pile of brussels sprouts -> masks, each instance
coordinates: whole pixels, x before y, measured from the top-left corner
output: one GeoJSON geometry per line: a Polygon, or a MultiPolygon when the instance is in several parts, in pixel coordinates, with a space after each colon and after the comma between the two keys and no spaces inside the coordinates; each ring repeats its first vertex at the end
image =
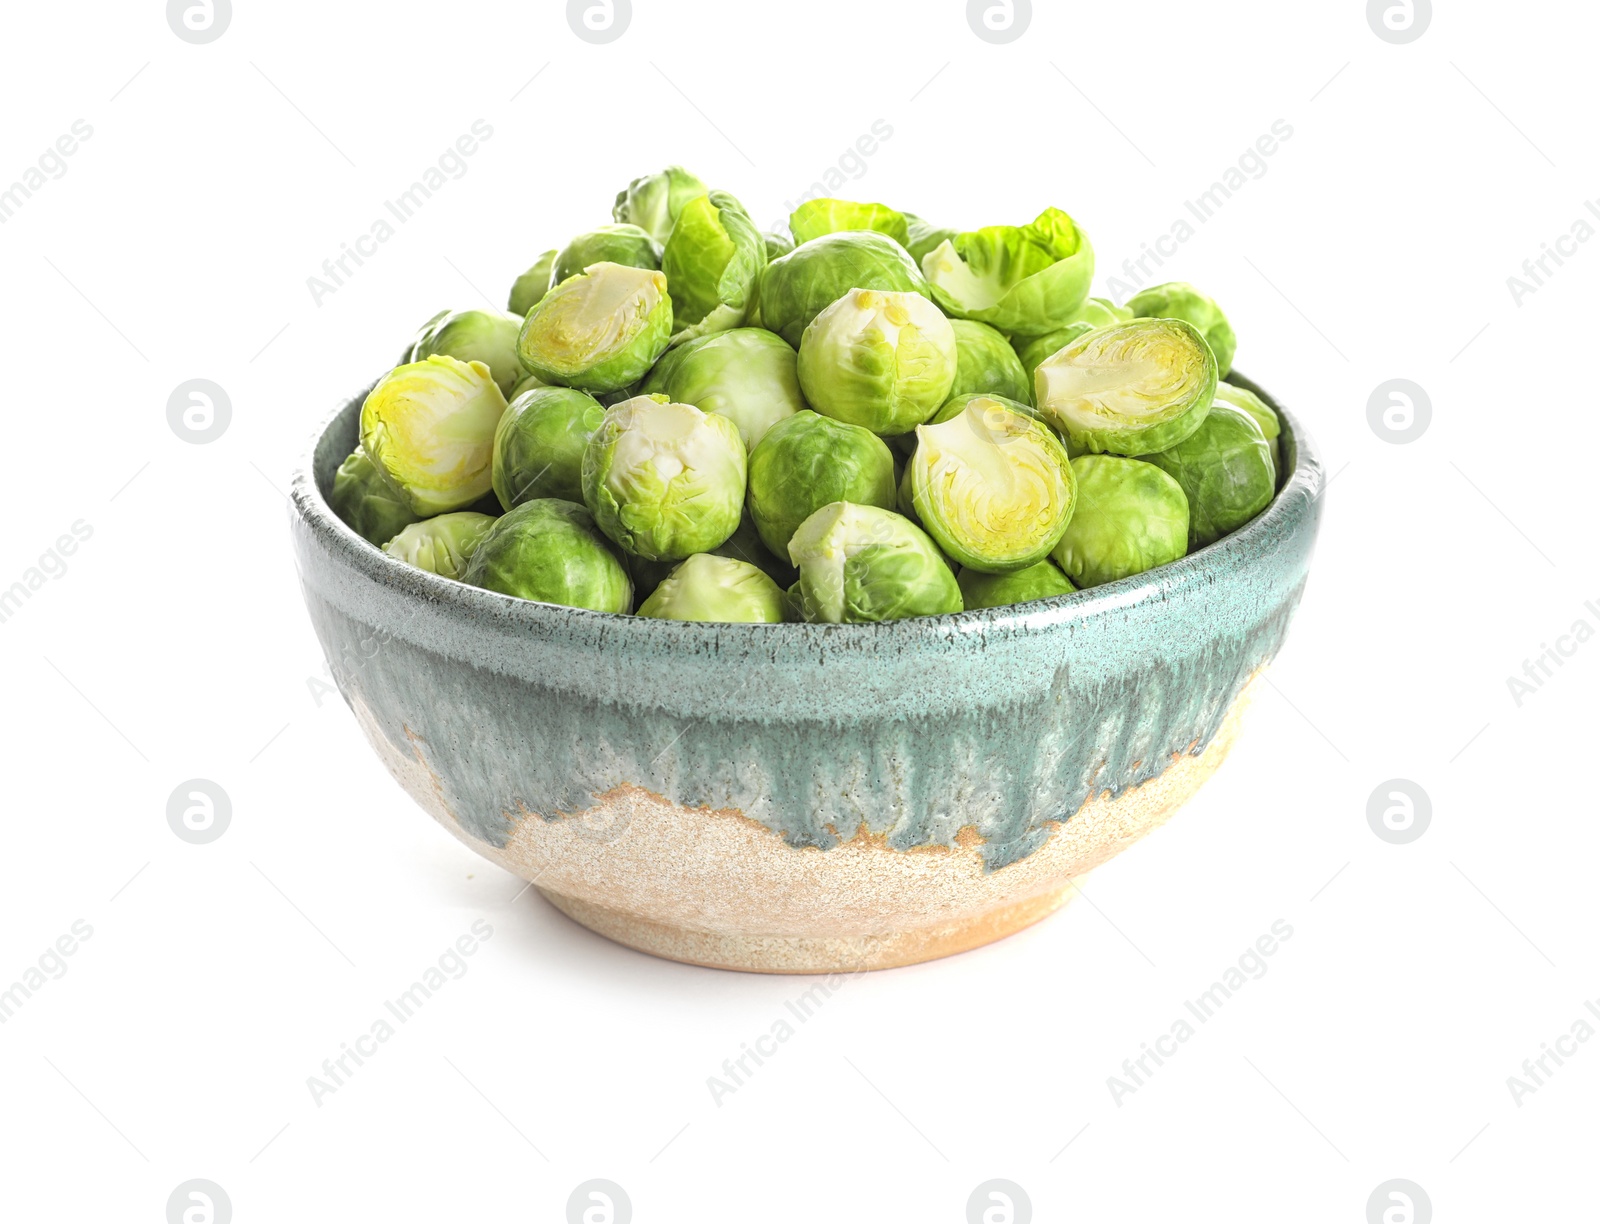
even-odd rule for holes
{"type": "Polygon", "coordinates": [[[1278,419],[1253,393],[1226,383],[1236,339],[1217,303],[1183,283],[1146,289],[1123,306],[1089,296],[1093,249],[1070,217],[1052,207],[1028,224],[951,232],[880,204],[812,199],[790,217],[792,236],[761,233],[739,201],[676,167],[636,180],[615,199],[614,221],[541,256],[512,286],[508,311],[447,311],[427,322],[401,364],[379,380],[361,408],[359,445],[337,471],[330,500],[342,520],[368,540],[417,568],[510,596],[612,613],[715,622],[870,622],[1015,604],[1117,580],[1173,561],[1239,527],[1267,506],[1276,490],[1278,419]]]}

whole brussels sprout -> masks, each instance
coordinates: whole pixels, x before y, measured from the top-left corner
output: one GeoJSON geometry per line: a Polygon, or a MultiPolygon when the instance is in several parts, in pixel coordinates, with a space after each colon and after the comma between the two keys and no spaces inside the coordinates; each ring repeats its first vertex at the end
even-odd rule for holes
{"type": "Polygon", "coordinates": [[[417,521],[419,516],[411,510],[410,506],[381,476],[364,449],[358,444],[336,471],[329,495],[329,505],[343,522],[368,542],[381,547],[407,526],[417,521]]]}
{"type": "Polygon", "coordinates": [[[815,623],[863,623],[962,611],[962,596],[953,573],[928,535],[904,517],[877,507],[836,501],[815,511],[795,533],[788,552],[799,569],[799,604],[804,620],[815,623]]]}
{"type": "Polygon", "coordinates": [[[660,172],[638,178],[616,196],[613,212],[615,222],[635,225],[645,230],[660,244],[666,243],[683,208],[690,200],[706,195],[708,190],[702,181],[682,167],[671,166],[660,172]]]}
{"type": "Polygon", "coordinates": [[[591,396],[571,388],[537,387],[512,400],[496,428],[493,447],[493,487],[502,509],[509,510],[528,500],[547,498],[582,501],[581,465],[585,446],[605,415],[605,409],[591,396]]]}
{"type": "Polygon", "coordinates": [[[662,246],[643,229],[631,224],[604,225],[574,238],[560,252],[553,267],[551,285],[557,285],[594,264],[604,262],[652,270],[660,270],[663,253],[662,246]]]}
{"type": "Polygon", "coordinates": [[[908,223],[905,215],[885,205],[824,198],[806,201],[791,214],[789,225],[797,246],[832,232],[873,231],[886,234],[904,248],[908,243],[908,223]]]}
{"type": "Polygon", "coordinates": [[[779,557],[787,557],[790,542],[798,526],[824,505],[844,501],[892,510],[896,503],[893,458],[886,444],[869,430],[803,410],[774,425],[749,455],[748,506],[762,543],[779,557]]]}
{"type": "Polygon", "coordinates": [[[629,613],[633,607],[633,592],[627,569],[609,542],[596,530],[592,516],[583,506],[557,499],[527,501],[496,520],[469,559],[461,580],[472,585],[520,598],[610,613],[629,613]]]}
{"type": "Polygon", "coordinates": [[[1072,593],[1076,588],[1056,564],[1048,559],[1006,574],[988,574],[964,568],[957,575],[965,610],[970,611],[987,608],[1004,607],[1072,593]]]}
{"type": "Polygon", "coordinates": [[[365,399],[360,416],[361,445],[382,477],[419,518],[469,507],[492,489],[492,457],[495,428],[507,405],[487,366],[479,361],[463,362],[449,356],[430,356],[427,360],[397,367],[384,376],[365,399]]]}
{"type": "Polygon", "coordinates": [[[662,264],[670,289],[676,333],[691,338],[741,326],[753,302],[766,258],[766,242],[738,200],[725,192],[714,191],[686,202],[665,247],[662,264]]]}
{"type": "Polygon", "coordinates": [[[1170,448],[1141,457],[1173,477],[1187,496],[1189,512],[1189,546],[1191,551],[1206,546],[1235,530],[1264,510],[1275,494],[1275,472],[1270,446],[1252,415],[1219,398],[1196,432],[1170,448]]]}
{"type": "Polygon", "coordinates": [[[790,253],[795,249],[795,243],[790,236],[769,230],[763,236],[767,257],[769,263],[790,253]]]}
{"type": "Polygon", "coordinates": [[[408,356],[408,362],[421,362],[434,355],[449,356],[465,362],[477,361],[487,365],[504,396],[525,376],[517,357],[517,337],[522,324],[520,317],[483,310],[467,310],[456,312],[442,311],[423,326],[408,356]]]}
{"type": "Polygon", "coordinates": [[[529,269],[516,279],[509,295],[508,310],[519,317],[525,319],[527,312],[540,301],[551,286],[553,269],[559,253],[558,249],[551,249],[542,254],[529,269]]]}
{"type": "Polygon", "coordinates": [[[775,333],[755,328],[735,328],[690,341],[669,352],[646,382],[649,392],[666,394],[672,401],[694,405],[734,421],[748,449],[753,448],[772,426],[806,407],[799,385],[796,351],[775,333]],[[657,377],[663,366],[667,367],[664,377],[657,377]]]}
{"type": "Polygon", "coordinates": [[[1220,378],[1226,376],[1231,369],[1236,349],[1236,337],[1228,319],[1215,301],[1187,283],[1173,282],[1147,288],[1128,300],[1126,305],[1134,317],[1148,317],[1180,319],[1194,325],[1214,352],[1220,378]]]}
{"type": "Polygon", "coordinates": [[[913,501],[920,523],[944,551],[966,568],[992,573],[1005,573],[1029,567],[1048,556],[1073,516],[1077,489],[1067,453],[1053,432],[1029,413],[993,397],[975,396],[950,420],[917,428],[917,449],[908,464],[913,501]]]}
{"type": "Polygon", "coordinates": [[[803,334],[797,367],[803,395],[818,412],[886,436],[906,433],[929,418],[949,397],[957,366],[956,338],[949,320],[927,299],[917,294],[858,289],[851,291],[816,316],[803,334]]]}
{"type": "Polygon", "coordinates": [[[953,396],[968,394],[991,394],[1026,403],[1031,402],[1032,392],[1030,379],[1012,346],[1000,332],[986,324],[968,320],[951,320],[957,346],[957,370],[951,392],[953,396]]]}
{"type": "Polygon", "coordinates": [[[672,304],[662,272],[602,262],[554,287],[529,313],[518,340],[518,355],[525,370],[547,383],[570,386],[595,394],[617,391],[641,378],[665,350],[672,330],[672,304]]]}
{"type": "Polygon", "coordinates": [[[906,247],[916,265],[920,269],[925,256],[929,253],[957,235],[958,231],[934,226],[915,214],[903,213],[908,225],[908,237],[906,247]]]}
{"type": "Polygon", "coordinates": [[[460,511],[441,515],[409,525],[384,546],[385,552],[415,567],[450,579],[459,580],[469,560],[489,530],[497,520],[494,516],[468,511],[460,511]]]}
{"type": "Polygon", "coordinates": [[[1067,214],[1051,207],[1026,226],[995,226],[956,235],[927,254],[921,263],[935,300],[949,315],[988,323],[1011,335],[1039,336],[1065,325],[1086,299],[1095,266],[1091,244],[1067,214]]]}
{"type": "Polygon", "coordinates": [[[1035,372],[1036,401],[1044,418],[1063,432],[1077,451],[1133,455],[1172,447],[1199,429],[1211,407],[1217,381],[1215,356],[1193,326],[1180,320],[1141,318],[1088,332],[1040,364],[1035,372]]]}
{"type": "Polygon", "coordinates": [[[1081,587],[1097,586],[1149,570],[1185,556],[1188,547],[1189,503],[1181,485],[1164,471],[1150,463],[1111,455],[1084,455],[1071,460],[1079,491],[1078,508],[1052,555],[1057,563],[1081,587]]]}
{"type": "Polygon", "coordinates": [[[792,253],[769,264],[760,282],[760,313],[762,326],[781,335],[791,345],[799,347],[806,328],[825,309],[854,289],[917,293],[930,298],[927,283],[905,249],[888,236],[865,230],[825,235],[797,246],[792,253]]]}
{"type": "Polygon", "coordinates": [[[751,563],[705,553],[690,556],[674,568],[639,607],[638,616],[676,620],[733,623],[781,623],[784,618],[784,592],[771,577],[751,563]]]}
{"type": "Polygon", "coordinates": [[[1216,397],[1242,410],[1251,416],[1261,428],[1269,446],[1269,452],[1273,462],[1275,482],[1279,464],[1279,439],[1281,432],[1281,423],[1276,412],[1260,398],[1247,389],[1219,381],[1216,397]]]}
{"type": "Polygon", "coordinates": [[[722,545],[739,525],[746,485],[746,450],[734,422],[689,405],[669,402],[664,396],[640,396],[610,408],[585,449],[582,464],[584,498],[601,530],[628,553],[650,560],[680,560],[722,545]]]}

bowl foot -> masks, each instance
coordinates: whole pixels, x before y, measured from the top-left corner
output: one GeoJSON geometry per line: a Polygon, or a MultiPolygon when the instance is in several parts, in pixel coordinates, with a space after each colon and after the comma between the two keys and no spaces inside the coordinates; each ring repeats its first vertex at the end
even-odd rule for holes
{"type": "Polygon", "coordinates": [[[553,906],[581,925],[620,944],[659,957],[699,966],[748,972],[782,974],[843,974],[908,965],[949,956],[991,943],[1034,924],[1064,905],[1076,891],[1071,881],[1066,885],[975,915],[932,926],[861,936],[809,936],[728,934],[663,923],[542,888],[538,889],[553,906]]]}

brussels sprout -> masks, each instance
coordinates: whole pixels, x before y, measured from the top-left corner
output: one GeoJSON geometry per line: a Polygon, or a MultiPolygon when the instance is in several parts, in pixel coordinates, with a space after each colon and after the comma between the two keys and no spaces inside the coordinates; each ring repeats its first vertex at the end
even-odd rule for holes
{"type": "Polygon", "coordinates": [[[596,530],[592,516],[583,506],[559,499],[541,499],[523,503],[495,521],[469,560],[460,580],[472,585],[511,596],[572,607],[627,614],[633,607],[633,591],[626,567],[609,542],[596,530]]]}
{"type": "Polygon", "coordinates": [[[830,234],[797,246],[793,252],[771,263],[762,276],[760,287],[761,324],[798,348],[806,329],[821,312],[854,289],[917,293],[929,298],[928,285],[906,250],[886,235],[865,231],[830,234]]]}
{"type": "Polygon", "coordinates": [[[497,520],[494,516],[462,510],[437,516],[406,527],[385,545],[384,551],[417,568],[451,579],[459,580],[469,560],[489,530],[497,520]]]}
{"type": "Polygon", "coordinates": [[[1281,432],[1281,424],[1276,412],[1255,394],[1244,388],[1219,381],[1216,397],[1242,410],[1252,417],[1261,428],[1268,443],[1269,455],[1273,462],[1275,484],[1279,463],[1279,439],[1281,432]]]}
{"type": "Polygon", "coordinates": [[[419,518],[469,507],[491,489],[494,430],[507,405],[487,366],[480,362],[463,362],[449,356],[431,356],[424,361],[400,366],[386,374],[365,399],[360,416],[361,444],[382,477],[419,518]]]}
{"type": "Polygon", "coordinates": [[[1084,321],[1067,324],[1041,337],[1035,337],[1020,344],[1016,350],[1025,375],[1029,382],[1031,399],[1038,366],[1079,337],[1095,329],[1097,325],[1084,321]]]}
{"type": "Polygon", "coordinates": [[[789,224],[797,246],[832,232],[873,231],[886,234],[904,248],[908,243],[908,223],[905,215],[883,204],[865,203],[835,199],[821,198],[805,202],[791,214],[789,224]]]}
{"type": "Polygon", "coordinates": [[[1086,299],[1095,264],[1091,244],[1067,214],[1051,207],[1027,226],[995,226],[956,235],[924,256],[921,267],[932,289],[934,300],[950,315],[989,323],[1010,335],[1042,335],[1065,325],[1086,299]]]}
{"type": "Polygon", "coordinates": [[[689,405],[669,402],[664,396],[640,396],[610,408],[585,449],[582,465],[583,496],[601,530],[628,553],[650,560],[680,560],[723,544],[739,525],[746,484],[746,450],[734,422],[689,405]]]}
{"type": "Polygon", "coordinates": [[[1148,317],[1180,319],[1194,326],[1212,349],[1216,359],[1219,377],[1226,376],[1231,369],[1236,349],[1236,337],[1228,319],[1215,301],[1187,283],[1173,282],[1152,287],[1132,296],[1125,305],[1135,317],[1148,317]]]}
{"type": "Polygon", "coordinates": [[[887,436],[905,433],[929,418],[949,397],[957,366],[956,337],[949,320],[927,299],[911,291],[898,293],[854,289],[816,316],[803,334],[797,366],[802,390],[808,402],[821,413],[887,436]]]}
{"type": "Polygon", "coordinates": [[[1191,551],[1210,544],[1246,523],[1270,503],[1275,493],[1275,471],[1269,443],[1251,414],[1218,398],[1196,433],[1164,451],[1141,456],[1173,477],[1187,496],[1189,512],[1189,546],[1191,551]]]}
{"type": "Polygon", "coordinates": [[[358,444],[336,471],[329,496],[330,507],[343,522],[367,541],[381,547],[408,525],[417,521],[419,516],[412,511],[409,505],[381,476],[364,449],[358,444]]]}
{"type": "Polygon", "coordinates": [[[690,338],[741,326],[753,302],[761,273],[766,264],[765,241],[739,202],[726,192],[714,191],[686,203],[666,244],[662,262],[672,299],[675,332],[690,338]]]}
{"type": "Polygon", "coordinates": [[[1081,587],[1092,587],[1134,575],[1181,558],[1187,551],[1190,506],[1181,485],[1164,471],[1148,462],[1109,455],[1084,455],[1071,460],[1079,493],[1077,510],[1052,554],[1056,562],[1081,587]]]}
{"type": "Polygon", "coordinates": [[[781,623],[784,618],[784,592],[773,579],[756,566],[742,561],[704,553],[690,556],[673,569],[638,608],[638,616],[674,620],[734,623],[781,623]]]}
{"type": "Polygon", "coordinates": [[[903,516],[878,507],[836,501],[815,511],[794,534],[788,552],[800,571],[800,608],[805,621],[837,623],[873,622],[962,611],[962,597],[954,575],[929,536],[903,516]]]}
{"type": "Polygon", "coordinates": [[[1015,350],[1000,332],[986,324],[967,320],[952,320],[957,346],[957,371],[951,394],[993,394],[1024,403],[1030,402],[1032,393],[1030,381],[1015,350]]]}
{"type": "Polygon", "coordinates": [[[748,506],[764,546],[780,557],[787,557],[790,540],[801,523],[822,506],[840,501],[891,509],[895,507],[894,461],[885,443],[869,430],[803,410],[773,426],[749,455],[748,506]]]}
{"type": "Polygon", "coordinates": [[[514,281],[508,301],[508,310],[521,318],[525,318],[528,311],[541,300],[551,286],[552,270],[560,251],[551,249],[540,256],[531,267],[514,281]]]}
{"type": "Polygon", "coordinates": [[[1041,363],[1035,372],[1036,401],[1044,418],[1061,430],[1078,451],[1132,455],[1173,447],[1201,427],[1213,400],[1217,381],[1215,356],[1198,332],[1186,321],[1145,318],[1090,331],[1041,363]]]}
{"type": "Polygon", "coordinates": [[[987,608],[1003,607],[1068,594],[1077,589],[1055,563],[1047,559],[1028,567],[1005,574],[994,575],[963,568],[957,576],[963,599],[964,609],[970,611],[987,608]]]}
{"type": "Polygon", "coordinates": [[[946,228],[935,227],[915,214],[903,213],[908,225],[908,238],[905,244],[909,253],[919,269],[925,256],[948,240],[955,237],[959,231],[946,228]]]}
{"type": "Polygon", "coordinates": [[[772,231],[768,231],[762,235],[766,250],[767,258],[769,263],[790,253],[795,249],[795,243],[790,236],[772,231]]]}
{"type": "Polygon", "coordinates": [[[703,182],[682,167],[671,166],[661,172],[636,179],[617,195],[612,215],[616,222],[635,225],[645,230],[658,243],[665,244],[684,206],[693,199],[707,195],[707,189],[703,182]]]}
{"type": "Polygon", "coordinates": [[[666,347],[672,330],[672,304],[662,272],[602,262],[552,288],[528,315],[518,340],[518,355],[525,370],[547,383],[571,386],[595,394],[619,390],[646,374],[666,347]]]}
{"type": "Polygon", "coordinates": [[[450,356],[464,362],[478,361],[488,366],[502,395],[507,395],[524,376],[517,354],[517,337],[522,324],[520,317],[483,310],[469,310],[456,312],[445,311],[433,317],[420,331],[407,358],[408,363],[421,362],[434,355],[450,356]]]}
{"type": "Polygon", "coordinates": [[[670,399],[725,416],[735,423],[748,449],[754,447],[771,426],[805,408],[797,375],[795,350],[775,334],[758,328],[737,328],[693,340],[669,352],[644,384],[649,392],[665,393],[670,399]],[[664,378],[657,376],[663,366],[667,367],[664,378]]]}
{"type": "Polygon", "coordinates": [[[913,503],[922,526],[947,554],[966,567],[988,573],[1006,573],[1030,566],[1049,555],[1073,515],[1076,490],[1068,455],[1055,435],[1031,414],[994,397],[976,396],[948,421],[917,428],[918,446],[909,463],[913,503]]]}
{"type": "Polygon", "coordinates": [[[493,450],[493,487],[502,509],[509,510],[526,501],[547,498],[582,501],[581,463],[586,444],[603,419],[606,410],[588,394],[570,388],[538,387],[512,400],[496,428],[493,450]]]}
{"type": "Polygon", "coordinates": [[[574,238],[560,252],[553,267],[551,285],[557,285],[594,264],[604,262],[651,270],[660,270],[662,261],[663,247],[643,229],[631,224],[604,225],[574,238]]]}

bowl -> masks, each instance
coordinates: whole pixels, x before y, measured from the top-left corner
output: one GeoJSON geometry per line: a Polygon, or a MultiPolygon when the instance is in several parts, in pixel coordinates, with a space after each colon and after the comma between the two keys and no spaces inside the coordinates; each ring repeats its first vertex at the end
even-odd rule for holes
{"type": "Polygon", "coordinates": [[[1026,605],[870,625],[708,624],[627,617],[519,600],[412,569],[356,536],[327,505],[334,470],[356,444],[361,394],[342,405],[320,431],[292,486],[292,534],[306,605],[337,685],[383,764],[416,801],[468,847],[532,884],[570,918],[610,939],[664,958],[749,972],[832,973],[904,965],[972,949],[1027,927],[1066,903],[1082,876],[1166,820],[1223,762],[1253,691],[1283,642],[1306,580],[1317,530],[1324,473],[1304,429],[1258,387],[1234,374],[1282,414],[1282,485],[1270,507],[1239,531],[1182,560],[1119,582],[1026,605]]]}

